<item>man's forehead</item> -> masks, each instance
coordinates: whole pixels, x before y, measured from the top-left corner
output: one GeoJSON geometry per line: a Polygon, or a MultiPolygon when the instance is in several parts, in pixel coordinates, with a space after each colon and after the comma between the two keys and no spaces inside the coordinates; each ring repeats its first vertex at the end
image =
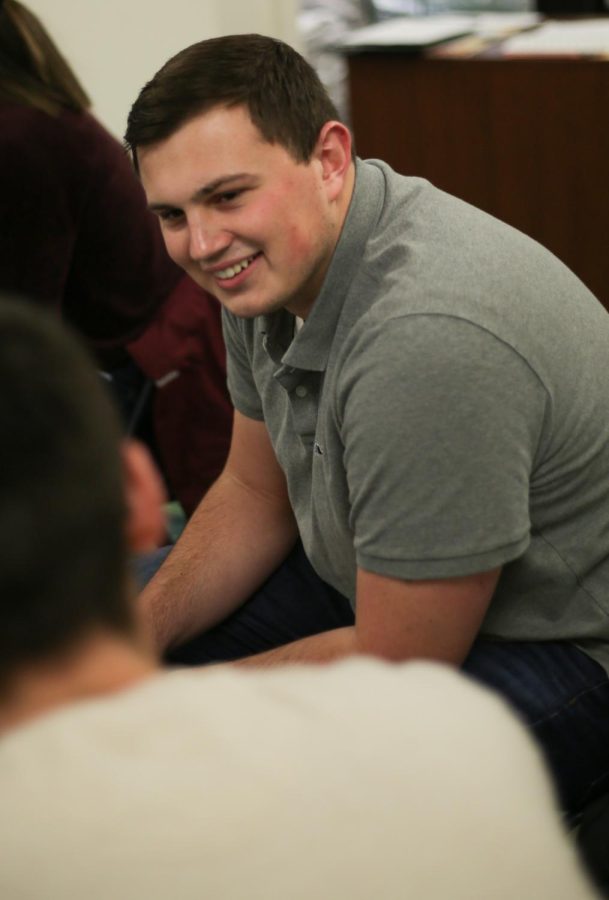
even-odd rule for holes
{"type": "Polygon", "coordinates": [[[206,152],[206,148],[215,149],[216,154],[221,150],[223,155],[235,155],[239,150],[252,149],[262,152],[277,146],[266,139],[252,120],[246,107],[242,105],[229,107],[222,105],[207,109],[189,118],[165,137],[153,143],[137,148],[138,161],[141,165],[142,160],[187,152],[191,154],[206,152]]]}
{"type": "Polygon", "coordinates": [[[239,106],[215,106],[192,117],[169,136],[153,144],[138,148],[138,165],[140,176],[150,202],[161,201],[167,193],[179,187],[184,200],[197,192],[202,195],[216,188],[216,183],[244,177],[262,177],[282,166],[288,156],[293,164],[298,164],[283,146],[266,140],[252,121],[247,107],[239,106]]]}
{"type": "Polygon", "coordinates": [[[232,135],[237,130],[255,143],[270,145],[253,120],[247,107],[243,104],[214,104],[190,116],[173,129],[171,133],[158,142],[156,146],[194,136],[201,141],[232,135]]]}

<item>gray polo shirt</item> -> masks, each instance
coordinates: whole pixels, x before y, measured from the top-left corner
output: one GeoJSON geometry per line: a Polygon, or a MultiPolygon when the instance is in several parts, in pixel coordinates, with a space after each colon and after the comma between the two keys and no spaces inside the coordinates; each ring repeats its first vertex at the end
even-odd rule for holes
{"type": "Polygon", "coordinates": [[[546,250],[517,231],[419,179],[399,176],[381,161],[358,162],[354,198],[322,290],[303,328],[294,336],[294,317],[286,311],[248,321],[224,312],[229,385],[235,407],[246,416],[265,421],[286,480],[304,546],[318,574],[354,602],[356,567],[403,579],[449,578],[505,566],[481,633],[494,639],[574,640],[609,670],[609,315],[577,278],[546,250]]]}

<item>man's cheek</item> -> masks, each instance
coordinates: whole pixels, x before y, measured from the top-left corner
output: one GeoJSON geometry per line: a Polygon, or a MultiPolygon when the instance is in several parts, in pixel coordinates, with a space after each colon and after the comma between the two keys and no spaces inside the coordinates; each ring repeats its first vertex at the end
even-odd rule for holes
{"type": "Polygon", "coordinates": [[[299,263],[307,259],[311,251],[311,236],[297,224],[289,226],[286,230],[285,235],[286,255],[292,263],[299,263]]]}

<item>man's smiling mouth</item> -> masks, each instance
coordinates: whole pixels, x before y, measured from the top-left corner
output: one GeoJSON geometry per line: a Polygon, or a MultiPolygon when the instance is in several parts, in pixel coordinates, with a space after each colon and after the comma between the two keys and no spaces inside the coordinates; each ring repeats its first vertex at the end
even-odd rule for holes
{"type": "Polygon", "coordinates": [[[214,273],[216,278],[224,280],[232,278],[248,267],[259,254],[260,253],[256,253],[234,265],[218,271],[214,273]]]}

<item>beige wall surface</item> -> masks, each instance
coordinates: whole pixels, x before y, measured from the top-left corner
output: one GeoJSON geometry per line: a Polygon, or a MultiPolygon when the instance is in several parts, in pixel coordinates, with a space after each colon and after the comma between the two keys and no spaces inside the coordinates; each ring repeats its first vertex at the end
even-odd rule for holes
{"type": "Polygon", "coordinates": [[[39,16],[74,69],[92,98],[95,114],[118,138],[122,137],[129,109],[139,90],[171,55],[188,45],[205,38],[231,33],[259,32],[281,38],[293,44],[297,44],[295,18],[296,0],[171,0],[167,3],[155,4],[147,0],[24,0],[27,6],[39,16]]]}

